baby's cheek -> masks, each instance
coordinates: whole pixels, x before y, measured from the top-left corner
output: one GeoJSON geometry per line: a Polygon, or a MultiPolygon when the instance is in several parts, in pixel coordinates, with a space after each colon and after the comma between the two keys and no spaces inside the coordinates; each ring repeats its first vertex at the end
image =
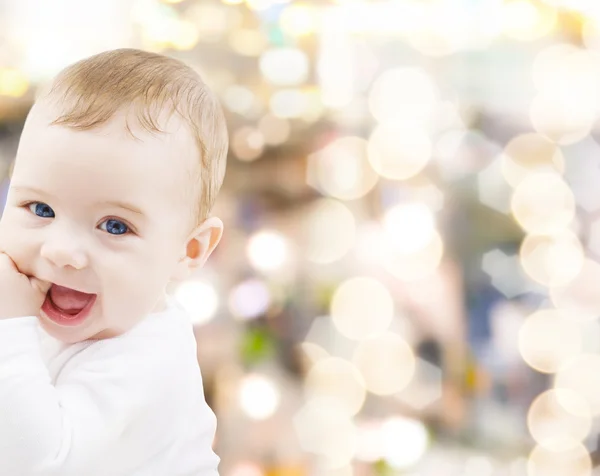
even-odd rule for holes
{"type": "Polygon", "coordinates": [[[14,228],[10,226],[10,216],[6,212],[0,221],[0,250],[4,251],[8,251],[9,249],[14,247],[14,244],[17,239],[17,234],[14,228]]]}
{"type": "Polygon", "coordinates": [[[18,226],[13,226],[10,221],[10,217],[5,217],[0,223],[0,251],[4,252],[11,257],[21,271],[27,274],[33,274],[33,268],[36,260],[36,256],[39,252],[39,245],[37,248],[31,235],[32,231],[27,231],[18,226]]]}

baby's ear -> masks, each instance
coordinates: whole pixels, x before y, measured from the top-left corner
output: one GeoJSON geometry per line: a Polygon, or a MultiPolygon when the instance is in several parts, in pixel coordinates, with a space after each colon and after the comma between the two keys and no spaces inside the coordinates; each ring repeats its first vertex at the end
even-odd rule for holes
{"type": "Polygon", "coordinates": [[[194,270],[203,266],[218,244],[223,234],[223,223],[218,217],[211,217],[206,220],[191,233],[186,243],[186,248],[184,257],[179,261],[174,277],[175,280],[183,280],[190,276],[194,270]]]}

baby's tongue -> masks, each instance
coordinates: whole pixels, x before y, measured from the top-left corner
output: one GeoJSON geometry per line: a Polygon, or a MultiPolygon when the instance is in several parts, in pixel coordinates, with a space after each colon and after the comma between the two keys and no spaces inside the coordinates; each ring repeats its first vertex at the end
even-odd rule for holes
{"type": "Polygon", "coordinates": [[[82,310],[88,303],[93,296],[93,295],[80,292],[67,288],[56,285],[52,285],[50,289],[50,296],[54,305],[64,312],[71,314],[76,314],[82,310]]]}

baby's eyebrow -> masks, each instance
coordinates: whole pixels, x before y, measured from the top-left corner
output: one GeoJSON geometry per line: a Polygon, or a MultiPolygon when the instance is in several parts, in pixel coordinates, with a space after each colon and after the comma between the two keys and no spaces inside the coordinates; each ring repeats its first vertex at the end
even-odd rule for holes
{"type": "Polygon", "coordinates": [[[11,187],[13,191],[22,192],[31,192],[39,194],[47,195],[44,191],[31,187],[26,186],[14,185],[11,187]]]}
{"type": "MultiPolygon", "coordinates": [[[[111,206],[113,207],[122,208],[131,212],[139,215],[144,216],[145,214],[141,209],[130,203],[117,200],[109,200],[101,203],[101,205],[111,206]]],[[[32,187],[16,185],[11,188],[17,192],[31,192],[42,195],[47,195],[47,193],[41,190],[32,187]]]]}
{"type": "Polygon", "coordinates": [[[128,210],[132,212],[140,215],[144,215],[144,212],[142,211],[137,207],[136,206],[129,203],[118,201],[105,201],[107,202],[103,202],[103,204],[110,206],[121,208],[128,210]]]}

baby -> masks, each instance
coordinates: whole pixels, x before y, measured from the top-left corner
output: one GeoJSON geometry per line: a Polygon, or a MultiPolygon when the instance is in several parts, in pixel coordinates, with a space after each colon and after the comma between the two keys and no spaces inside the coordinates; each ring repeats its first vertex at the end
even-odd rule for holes
{"type": "Polygon", "coordinates": [[[208,215],[224,177],[228,140],[223,112],[213,94],[192,69],[175,59],[129,48],[99,54],[63,69],[32,108],[22,133],[5,209],[0,224],[0,475],[13,476],[140,476],[217,475],[219,459],[212,450],[217,420],[205,401],[191,319],[166,296],[167,284],[183,279],[203,265],[222,237],[222,221],[208,215]]]}

